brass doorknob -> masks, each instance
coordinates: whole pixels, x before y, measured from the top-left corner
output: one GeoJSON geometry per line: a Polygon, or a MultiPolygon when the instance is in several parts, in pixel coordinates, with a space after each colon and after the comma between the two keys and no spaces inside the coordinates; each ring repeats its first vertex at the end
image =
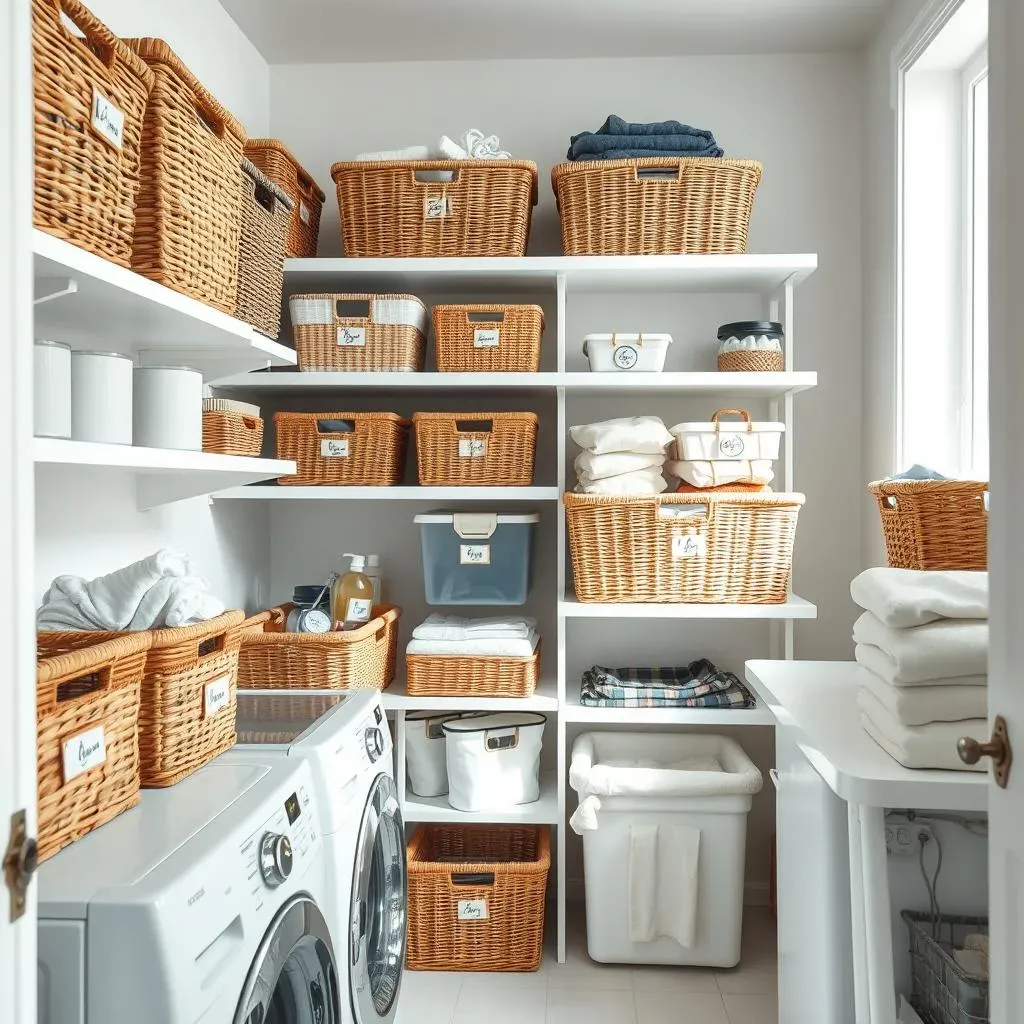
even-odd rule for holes
{"type": "Polygon", "coordinates": [[[971,737],[961,737],[956,744],[959,758],[967,765],[975,765],[984,757],[992,758],[993,764],[993,771],[996,783],[1001,788],[1005,788],[1008,782],[1012,759],[1012,750],[1009,740],[1005,719],[1001,716],[996,716],[992,736],[988,742],[981,742],[971,737]]]}

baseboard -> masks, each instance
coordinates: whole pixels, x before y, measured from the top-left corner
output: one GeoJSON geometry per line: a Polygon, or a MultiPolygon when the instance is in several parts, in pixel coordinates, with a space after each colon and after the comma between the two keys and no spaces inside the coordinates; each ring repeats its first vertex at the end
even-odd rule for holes
{"type": "MultiPolygon", "coordinates": [[[[766,882],[746,882],[744,888],[744,906],[766,907],[770,905],[770,885],[766,882]]],[[[566,880],[566,900],[570,903],[582,903],[585,899],[585,887],[584,880],[580,878],[571,878],[566,880]]]]}

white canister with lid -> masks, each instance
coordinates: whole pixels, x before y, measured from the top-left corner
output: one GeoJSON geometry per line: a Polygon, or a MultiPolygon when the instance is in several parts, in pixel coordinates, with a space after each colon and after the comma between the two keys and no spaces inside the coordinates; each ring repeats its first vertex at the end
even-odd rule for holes
{"type": "Polygon", "coordinates": [[[72,401],[71,436],[75,441],[132,445],[132,409],[133,365],[131,357],[117,353],[82,350],[76,350],[71,353],[72,401]]]}
{"type": "Polygon", "coordinates": [[[71,346],[55,341],[35,340],[34,345],[34,436],[70,439],[72,428],[71,399],[71,346]]]}
{"type": "Polygon", "coordinates": [[[202,426],[203,384],[201,371],[186,367],[159,366],[155,367],[136,367],[134,391],[134,436],[136,445],[147,447],[198,451],[202,449],[202,426]]]}

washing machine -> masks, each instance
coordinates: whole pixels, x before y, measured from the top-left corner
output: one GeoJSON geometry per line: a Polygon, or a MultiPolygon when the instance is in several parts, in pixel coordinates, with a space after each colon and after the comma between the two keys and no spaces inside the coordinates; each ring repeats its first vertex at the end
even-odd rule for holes
{"type": "Polygon", "coordinates": [[[212,764],[170,789],[145,791],[140,804],[51,858],[38,871],[39,1021],[43,1024],[323,1024],[341,1024],[343,1019],[336,950],[346,948],[344,936],[332,935],[324,910],[326,874],[321,810],[308,763],[267,758],[264,763],[212,764]]]}
{"type": "Polygon", "coordinates": [[[239,763],[273,756],[309,764],[321,817],[328,869],[327,918],[333,930],[346,934],[347,954],[340,982],[353,1024],[391,1024],[396,1016],[405,956],[407,889],[404,828],[394,778],[391,739],[380,695],[375,689],[327,696],[283,692],[239,693],[237,716],[238,746],[222,755],[221,761],[239,763]]]}

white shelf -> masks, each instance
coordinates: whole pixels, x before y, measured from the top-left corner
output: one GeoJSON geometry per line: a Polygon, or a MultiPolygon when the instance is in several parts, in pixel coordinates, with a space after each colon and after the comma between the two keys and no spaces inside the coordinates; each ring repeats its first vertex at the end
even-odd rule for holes
{"type": "Polygon", "coordinates": [[[570,596],[560,603],[561,611],[567,618],[670,619],[767,619],[780,620],[813,619],[817,617],[817,607],[803,598],[791,595],[787,602],[779,604],[667,604],[649,603],[593,604],[583,603],[570,596]]]}
{"type": "Polygon", "coordinates": [[[325,500],[332,501],[377,499],[433,502],[456,501],[484,501],[499,502],[522,501],[558,501],[558,487],[448,487],[402,486],[359,487],[331,486],[267,486],[237,487],[214,494],[215,499],[272,501],[277,500],[325,500]]]}
{"type": "Polygon", "coordinates": [[[531,697],[494,697],[484,696],[462,697],[427,697],[409,696],[405,691],[405,680],[399,677],[382,694],[384,705],[389,710],[463,711],[478,710],[507,711],[537,711],[554,713],[558,711],[557,685],[554,679],[542,679],[536,692],[531,697]]]}
{"type": "Polygon", "coordinates": [[[33,443],[33,458],[38,468],[48,466],[133,473],[136,478],[138,508],[145,509],[215,492],[226,487],[294,474],[296,466],[292,461],[231,456],[192,451],[160,449],[44,438],[34,438],[33,443]]]}
{"type": "Polygon", "coordinates": [[[408,789],[402,811],[406,822],[463,823],[504,823],[559,824],[558,777],[553,773],[542,773],[540,799],[534,803],[519,805],[507,809],[475,812],[464,812],[449,807],[447,795],[433,798],[418,797],[408,789]]]}
{"type": "Polygon", "coordinates": [[[570,697],[565,706],[565,718],[567,722],[584,723],[595,725],[617,724],[638,725],[719,727],[724,726],[770,726],[776,724],[772,714],[756,696],[758,706],[748,709],[726,708],[634,708],[592,707],[580,705],[578,693],[570,697]]]}
{"type": "Polygon", "coordinates": [[[249,353],[255,366],[269,362],[285,365],[295,365],[296,351],[256,332],[252,327],[226,314],[37,229],[33,233],[35,292],[35,336],[88,347],[101,347],[129,353],[154,350],[165,350],[193,354],[198,358],[205,355],[243,357],[249,353]]]}

